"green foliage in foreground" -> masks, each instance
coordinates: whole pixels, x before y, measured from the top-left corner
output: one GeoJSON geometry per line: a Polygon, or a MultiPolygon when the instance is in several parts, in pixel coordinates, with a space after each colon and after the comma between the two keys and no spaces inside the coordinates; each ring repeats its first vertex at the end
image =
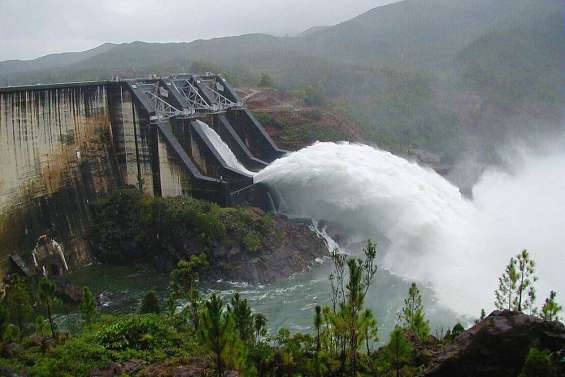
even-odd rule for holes
{"type": "Polygon", "coordinates": [[[26,323],[30,320],[33,313],[31,297],[23,279],[16,278],[13,283],[2,305],[7,308],[13,324],[17,325],[20,334],[24,334],[26,323]]]}
{"type": "Polygon", "coordinates": [[[496,300],[495,304],[498,309],[502,310],[504,309],[518,311],[529,311],[529,314],[535,314],[538,310],[535,308],[536,292],[534,284],[537,280],[535,273],[535,262],[531,259],[527,250],[524,250],[514,258],[511,258],[503,274],[499,279],[499,286],[495,293],[496,300]]]}
{"type": "Polygon", "coordinates": [[[96,302],[94,296],[92,292],[88,287],[83,287],[83,296],[82,301],[79,307],[83,321],[88,325],[92,323],[95,318],[96,314],[96,302]]]}
{"type": "MultiPolygon", "coordinates": [[[[412,283],[400,313],[399,321],[386,344],[379,348],[375,347],[378,334],[377,320],[365,305],[365,298],[377,272],[375,244],[369,241],[364,250],[364,258],[350,258],[335,251],[331,254],[334,267],[331,277],[331,305],[317,306],[313,314],[313,333],[292,333],[284,328],[272,335],[267,332],[267,319],[260,313],[253,313],[249,303],[236,294],[228,304],[215,294],[205,299],[200,293],[198,270],[206,264],[206,256],[193,256],[188,260],[181,261],[171,273],[166,313],[160,313],[158,299],[152,290],[145,297],[140,314],[112,316],[97,315],[92,293],[86,288],[80,310],[85,325],[80,333],[72,336],[55,330],[44,317],[26,309],[35,298],[35,304],[52,305],[55,301],[51,282],[45,278],[35,285],[16,278],[0,308],[0,367],[7,367],[33,377],[78,377],[91,375],[92,370],[116,362],[138,359],[151,363],[168,362],[175,359],[193,357],[205,361],[210,375],[225,376],[229,370],[238,371],[241,376],[380,376],[415,377],[422,370],[421,351],[430,340],[430,329],[424,313],[423,299],[417,286],[412,283]],[[5,350],[7,344],[20,343],[8,354],[5,350]],[[34,331],[29,330],[32,323],[36,323],[34,331]],[[25,337],[33,334],[39,337],[25,337]]],[[[557,363],[553,354],[533,348],[525,361],[520,377],[554,376],[557,363]]],[[[555,303],[556,294],[552,291],[542,315],[555,319],[561,309],[555,303]]],[[[444,338],[435,341],[447,344],[465,329],[458,323],[444,338]]]]}
{"type": "Polygon", "coordinates": [[[25,343],[22,351],[17,353],[16,357],[0,358],[0,365],[17,370],[22,370],[32,376],[87,376],[90,370],[102,367],[110,361],[123,361],[136,358],[152,361],[163,360],[168,357],[185,356],[185,352],[192,350],[192,345],[188,343],[192,338],[187,332],[178,332],[179,328],[174,327],[172,322],[165,317],[152,315],[128,315],[124,316],[102,316],[91,327],[85,328],[79,336],[70,337],[58,333],[51,346],[45,347],[31,343],[25,343]]]}
{"type": "Polygon", "coordinates": [[[227,246],[239,245],[244,251],[257,252],[264,248],[268,238],[277,239],[271,215],[265,214],[258,214],[244,208],[222,208],[215,204],[188,197],[181,197],[161,199],[145,196],[135,189],[123,189],[115,192],[105,199],[99,201],[94,208],[94,219],[89,238],[94,251],[99,260],[107,263],[120,264],[127,264],[133,261],[149,258],[157,253],[161,255],[184,255],[204,251],[210,251],[214,244],[223,244],[227,246]],[[198,250],[186,250],[186,245],[192,245],[198,250]]]}
{"type": "Polygon", "coordinates": [[[401,313],[400,318],[405,328],[410,329],[417,338],[425,341],[430,334],[430,328],[429,323],[424,316],[424,309],[420,292],[415,283],[411,285],[408,296],[404,301],[404,305],[401,313]]]}
{"type": "Polygon", "coordinates": [[[140,313],[143,314],[148,314],[152,313],[155,314],[159,314],[160,312],[160,307],[159,300],[155,291],[156,290],[152,290],[147,293],[143,299],[140,309],[140,313]]]}
{"type": "Polygon", "coordinates": [[[542,309],[541,317],[545,320],[552,321],[556,321],[560,320],[559,314],[562,310],[562,306],[557,303],[556,298],[557,294],[555,291],[551,291],[550,296],[546,299],[542,309]]]}

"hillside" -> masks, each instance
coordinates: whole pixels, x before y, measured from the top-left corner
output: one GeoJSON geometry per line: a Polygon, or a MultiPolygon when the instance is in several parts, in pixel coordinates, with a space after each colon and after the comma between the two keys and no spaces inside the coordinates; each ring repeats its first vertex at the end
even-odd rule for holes
{"type": "Polygon", "coordinates": [[[0,82],[14,84],[29,80],[25,76],[13,74],[43,71],[46,78],[64,76],[61,68],[65,68],[68,77],[80,77],[90,70],[99,73],[142,74],[153,68],[159,71],[159,67],[177,66],[187,62],[207,61],[218,65],[235,66],[246,65],[250,70],[263,69],[273,70],[290,65],[300,59],[319,59],[368,67],[398,65],[413,69],[442,69],[448,67],[456,55],[474,41],[493,29],[502,30],[528,20],[534,22],[544,15],[560,9],[560,0],[475,0],[406,0],[393,4],[376,8],[346,22],[330,27],[314,27],[295,37],[277,37],[261,34],[253,34],[184,43],[153,43],[135,42],[116,45],[106,44],[86,52],[52,55],[25,62],[0,62],[0,82]],[[532,12],[539,16],[532,19],[532,12]]]}
{"type": "Polygon", "coordinates": [[[20,73],[26,73],[60,68],[85,61],[91,58],[109,51],[113,49],[115,45],[110,43],[106,43],[95,48],[81,52],[74,52],[54,54],[49,55],[32,60],[11,60],[0,62],[0,75],[12,75],[20,73]]]}
{"type": "Polygon", "coordinates": [[[448,0],[407,0],[376,8],[351,20],[308,36],[304,41],[303,48],[316,56],[337,58],[345,62],[384,65],[399,65],[415,69],[442,69],[447,67],[457,52],[490,29],[505,27],[524,17],[531,6],[540,2],[529,0],[478,0],[474,1],[448,0]]]}
{"type": "Polygon", "coordinates": [[[107,79],[117,75],[128,77],[177,72],[221,71],[236,86],[254,86],[262,73],[268,73],[280,89],[316,92],[327,105],[340,107],[340,111],[365,129],[366,141],[375,142],[386,148],[419,149],[436,153],[449,160],[455,160],[467,144],[493,146],[509,132],[516,131],[508,124],[521,123],[524,133],[531,132],[531,123],[541,119],[545,128],[556,129],[560,123],[565,81],[562,66],[565,59],[563,27],[563,7],[560,0],[405,0],[400,2],[376,8],[350,20],[331,27],[316,27],[294,37],[278,37],[262,34],[254,34],[181,43],[151,43],[137,42],[103,46],[83,53],[52,55],[31,61],[0,63],[0,85],[107,79]],[[484,128],[497,131],[483,133],[484,128]]]}

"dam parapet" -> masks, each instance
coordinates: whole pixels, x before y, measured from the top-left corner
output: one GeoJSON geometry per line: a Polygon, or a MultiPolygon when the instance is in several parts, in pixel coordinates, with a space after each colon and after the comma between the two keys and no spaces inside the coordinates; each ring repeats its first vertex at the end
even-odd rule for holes
{"type": "Polygon", "coordinates": [[[223,77],[215,74],[197,75],[183,75],[158,78],[27,86],[0,88],[0,257],[32,251],[36,238],[43,234],[49,234],[65,244],[66,250],[80,249],[69,253],[69,265],[83,263],[88,257],[87,246],[81,238],[87,230],[90,217],[90,204],[115,188],[133,186],[149,195],[162,197],[187,195],[224,205],[259,205],[268,210],[272,209],[265,188],[253,189],[253,174],[286,153],[276,146],[260,124],[256,121],[223,77]],[[245,191],[245,200],[236,194],[245,191]]]}

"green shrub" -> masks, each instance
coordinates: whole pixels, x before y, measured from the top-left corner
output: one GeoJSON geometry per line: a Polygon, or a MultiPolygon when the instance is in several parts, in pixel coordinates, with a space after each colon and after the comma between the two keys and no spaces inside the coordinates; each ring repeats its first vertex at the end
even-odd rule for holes
{"type": "Polygon", "coordinates": [[[160,313],[160,309],[159,300],[155,291],[151,290],[145,295],[140,308],[140,313],[143,314],[149,314],[151,313],[158,314],[160,313]]]}
{"type": "Polygon", "coordinates": [[[99,331],[95,338],[96,343],[111,351],[124,351],[129,349],[138,350],[151,350],[156,348],[169,346],[172,335],[170,329],[165,326],[159,316],[151,315],[141,315],[128,317],[106,327],[99,331]]]}
{"type": "Polygon", "coordinates": [[[550,377],[555,375],[554,368],[550,353],[546,351],[541,350],[534,347],[530,349],[523,368],[521,373],[520,373],[519,377],[550,377]]]}
{"type": "Polygon", "coordinates": [[[21,333],[17,325],[12,324],[8,324],[5,329],[4,332],[3,339],[6,343],[17,342],[21,337],[21,333]]]}
{"type": "Polygon", "coordinates": [[[262,246],[262,239],[260,235],[255,232],[251,232],[244,235],[243,240],[243,244],[246,250],[253,252],[255,252],[259,251],[262,246]]]}
{"type": "Polygon", "coordinates": [[[126,264],[145,255],[147,250],[142,231],[144,227],[143,220],[146,216],[148,209],[145,204],[143,195],[136,189],[123,189],[115,192],[107,198],[99,201],[94,205],[93,220],[90,235],[91,244],[94,252],[100,261],[108,263],[126,264]]]}
{"type": "Polygon", "coordinates": [[[99,368],[106,364],[110,359],[109,354],[103,346],[91,342],[85,337],[76,337],[59,346],[58,346],[44,354],[40,353],[30,355],[34,361],[33,365],[30,369],[30,375],[40,377],[54,377],[87,376],[90,371],[95,368],[99,368]]]}
{"type": "Polygon", "coordinates": [[[273,78],[269,75],[265,73],[263,73],[262,72],[261,77],[258,83],[258,86],[263,87],[272,87],[274,86],[274,82],[273,78]]]}
{"type": "Polygon", "coordinates": [[[256,251],[262,246],[265,238],[275,235],[272,216],[244,208],[221,208],[216,204],[188,197],[162,198],[154,198],[145,196],[134,189],[125,189],[114,192],[108,197],[96,203],[94,207],[94,219],[89,238],[94,251],[99,260],[105,263],[122,264],[153,258],[156,253],[173,255],[174,259],[179,255],[210,251],[218,243],[231,245],[240,244],[248,250],[256,251]],[[187,244],[196,246],[200,250],[186,250],[187,244]]]}

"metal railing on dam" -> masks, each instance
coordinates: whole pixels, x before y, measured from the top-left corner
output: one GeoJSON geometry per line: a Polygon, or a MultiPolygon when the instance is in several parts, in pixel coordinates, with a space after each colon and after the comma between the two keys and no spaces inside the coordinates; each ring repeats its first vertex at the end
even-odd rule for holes
{"type": "MultiPolygon", "coordinates": [[[[262,126],[257,122],[222,76],[213,74],[200,75],[179,75],[161,78],[40,85],[0,88],[0,256],[18,249],[31,249],[38,236],[49,231],[72,247],[72,240],[84,233],[89,221],[89,204],[116,187],[134,186],[149,195],[160,196],[188,195],[226,205],[244,196],[230,195],[254,184],[252,177],[231,168],[201,131],[194,127],[195,120],[200,120],[216,131],[247,171],[257,171],[285,153],[277,148],[262,126]]],[[[245,195],[245,202],[264,207],[272,200],[261,194],[245,195]]]]}

